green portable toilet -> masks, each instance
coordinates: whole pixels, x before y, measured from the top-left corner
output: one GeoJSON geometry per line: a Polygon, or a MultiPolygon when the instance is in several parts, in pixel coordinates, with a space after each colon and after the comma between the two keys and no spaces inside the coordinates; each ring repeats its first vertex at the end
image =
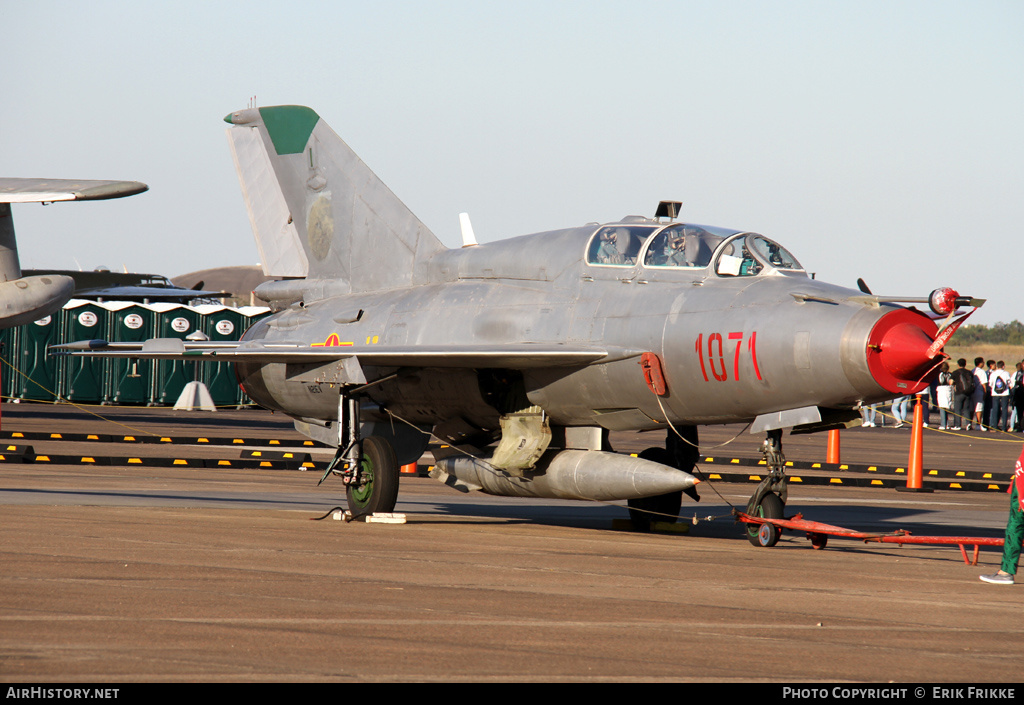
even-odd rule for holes
{"type": "Polygon", "coordinates": [[[0,393],[5,401],[13,397],[15,393],[15,386],[16,378],[20,377],[17,371],[16,364],[21,335],[21,326],[0,330],[0,372],[0,393]]]}
{"type": "Polygon", "coordinates": [[[25,400],[42,401],[54,401],[58,382],[58,377],[62,359],[47,354],[47,346],[59,343],[59,322],[61,315],[59,312],[11,330],[10,345],[6,354],[6,358],[16,370],[4,367],[3,374],[9,378],[9,396],[25,400]]]}
{"type": "MultiPolygon", "coordinates": [[[[128,358],[110,358],[104,390],[104,402],[115,404],[146,404],[150,399],[150,392],[152,385],[153,361],[128,358]]],[[[108,337],[109,342],[141,342],[153,337],[156,314],[149,306],[133,302],[112,302],[105,305],[109,310],[108,337]]]]}
{"type": "MultiPolygon", "coordinates": [[[[174,405],[186,385],[196,379],[196,363],[179,360],[155,360],[153,366],[153,380],[149,404],[154,405],[174,405]]],[[[185,340],[187,336],[197,330],[200,316],[194,309],[178,304],[160,302],[149,305],[155,314],[153,338],[177,338],[185,340]]]]}
{"type": "MultiPolygon", "coordinates": [[[[231,308],[220,305],[202,305],[195,307],[202,317],[202,331],[212,341],[237,341],[248,324],[246,317],[235,308],[231,308]]],[[[242,393],[237,381],[233,362],[224,362],[203,361],[202,366],[201,379],[207,387],[216,406],[237,406],[242,404],[242,393]]]]}
{"type": "MultiPolygon", "coordinates": [[[[61,358],[60,371],[58,375],[58,393],[67,400],[82,403],[100,403],[103,395],[103,379],[108,363],[106,359],[81,356],[66,356],[61,358]]],[[[105,339],[107,331],[107,311],[96,302],[73,299],[66,304],[61,313],[60,334],[63,342],[70,342],[97,339],[105,339]]]]}

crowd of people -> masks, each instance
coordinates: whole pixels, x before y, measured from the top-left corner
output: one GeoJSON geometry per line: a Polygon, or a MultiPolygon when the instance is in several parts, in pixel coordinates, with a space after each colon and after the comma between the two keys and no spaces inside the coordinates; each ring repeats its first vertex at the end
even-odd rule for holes
{"type": "MultiPolygon", "coordinates": [[[[938,428],[945,430],[1005,431],[1020,432],[1024,429],[1024,361],[1016,363],[1014,372],[1008,372],[1003,361],[986,360],[976,357],[973,369],[967,369],[967,359],[959,358],[956,369],[951,370],[948,361],[943,363],[937,376],[932,380],[931,385],[920,393],[925,426],[929,426],[936,411],[938,415],[938,428]]],[[[910,424],[912,409],[911,396],[902,396],[885,405],[878,404],[862,407],[862,425],[866,427],[886,426],[886,413],[880,407],[889,406],[891,410],[890,425],[900,428],[910,424]]]]}
{"type": "MultiPolygon", "coordinates": [[[[1021,432],[1024,427],[1024,361],[1016,363],[1014,372],[1008,372],[1003,361],[987,360],[977,356],[973,369],[968,369],[966,359],[960,357],[955,370],[951,370],[949,362],[943,362],[939,373],[921,394],[924,425],[928,426],[937,410],[940,429],[960,430],[1021,432]]],[[[1002,562],[997,572],[979,576],[982,581],[993,584],[1014,585],[1024,534],[1024,452],[1021,452],[1010,484],[1011,508],[1005,532],[1002,562]]],[[[908,424],[911,396],[903,396],[891,401],[891,422],[897,429],[908,424]]],[[[862,425],[867,427],[884,426],[886,413],[879,413],[879,404],[861,407],[862,425]]]]}

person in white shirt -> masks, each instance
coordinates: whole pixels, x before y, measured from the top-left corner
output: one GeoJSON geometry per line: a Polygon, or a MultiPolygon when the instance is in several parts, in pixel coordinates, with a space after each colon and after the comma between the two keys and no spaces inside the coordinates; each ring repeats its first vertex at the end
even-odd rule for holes
{"type": "Polygon", "coordinates": [[[974,404],[975,424],[978,430],[984,431],[983,421],[982,417],[984,409],[984,397],[988,391],[987,387],[988,377],[984,364],[984,358],[978,357],[974,359],[975,365],[973,372],[975,379],[975,388],[973,394],[972,400],[974,404]]]}
{"type": "Polygon", "coordinates": [[[945,430],[953,425],[950,422],[952,417],[951,412],[953,401],[953,391],[952,376],[949,370],[949,362],[943,362],[941,366],[936,389],[937,402],[939,407],[940,419],[940,430],[945,430]]]}

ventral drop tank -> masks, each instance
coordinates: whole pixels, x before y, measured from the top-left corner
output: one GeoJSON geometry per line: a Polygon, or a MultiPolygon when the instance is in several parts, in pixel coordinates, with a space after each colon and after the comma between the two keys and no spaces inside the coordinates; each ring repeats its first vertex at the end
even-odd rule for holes
{"type": "Polygon", "coordinates": [[[517,476],[494,467],[485,460],[459,455],[450,456],[437,461],[431,476],[461,491],[477,490],[491,495],[604,501],[640,498],[687,490],[700,481],[689,473],[648,460],[608,452],[584,450],[560,450],[546,452],[534,469],[517,476]]]}

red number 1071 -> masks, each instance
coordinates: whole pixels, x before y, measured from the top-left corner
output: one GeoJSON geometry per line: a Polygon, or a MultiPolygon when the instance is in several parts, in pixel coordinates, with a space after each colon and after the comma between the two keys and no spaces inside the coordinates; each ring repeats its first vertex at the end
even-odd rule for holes
{"type": "MultiPolygon", "coordinates": [[[[725,381],[729,379],[729,371],[726,361],[727,353],[732,359],[732,379],[738,382],[740,373],[740,357],[744,336],[744,332],[731,332],[726,334],[728,343],[723,340],[723,334],[715,333],[707,335],[707,343],[705,347],[703,333],[699,334],[695,342],[695,349],[699,359],[704,380],[709,381],[709,367],[711,376],[718,381],[725,381]],[[730,351],[727,347],[735,343],[734,348],[730,351]]],[[[747,348],[750,355],[757,381],[762,379],[757,362],[756,347],[756,332],[751,332],[747,340],[747,348]]]]}

